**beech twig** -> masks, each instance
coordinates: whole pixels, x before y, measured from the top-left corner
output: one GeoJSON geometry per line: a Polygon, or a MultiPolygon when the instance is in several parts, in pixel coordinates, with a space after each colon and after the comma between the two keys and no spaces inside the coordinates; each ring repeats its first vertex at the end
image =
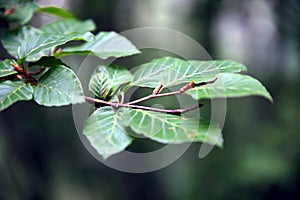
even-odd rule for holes
{"type": "Polygon", "coordinates": [[[191,88],[195,85],[198,86],[202,86],[208,84],[213,83],[218,79],[216,78],[210,81],[204,82],[203,82],[196,84],[192,81],[188,83],[178,90],[173,92],[164,93],[160,94],[160,90],[161,91],[163,87],[162,83],[158,83],[160,84],[153,90],[152,94],[142,98],[126,103],[109,102],[104,100],[97,99],[90,97],[85,97],[85,99],[88,103],[97,104],[95,103],[111,106],[115,108],[125,107],[128,108],[139,109],[152,111],[164,113],[175,114],[179,114],[191,111],[200,107],[204,105],[200,104],[196,106],[195,106],[182,109],[176,109],[172,110],[156,108],[137,105],[133,105],[153,98],[155,98],[169,96],[179,94],[181,94],[185,92],[191,88]]]}
{"type": "Polygon", "coordinates": [[[194,85],[198,87],[199,86],[201,86],[213,83],[217,80],[217,77],[212,80],[213,81],[202,82],[195,84],[194,81],[192,81],[187,84],[180,89],[176,91],[172,92],[157,94],[152,94],[142,98],[126,103],[129,104],[136,104],[150,99],[155,98],[169,96],[180,94],[184,93],[185,92],[194,86],[194,85]]]}
{"type": "Polygon", "coordinates": [[[28,73],[21,67],[19,65],[12,62],[9,64],[18,72],[17,76],[17,78],[22,79],[20,78],[22,77],[18,76],[19,75],[23,76],[26,80],[26,82],[30,83],[31,85],[35,85],[37,84],[37,80],[31,76],[32,75],[28,73]]]}
{"type": "Polygon", "coordinates": [[[122,103],[108,102],[103,100],[97,99],[90,97],[85,97],[85,100],[90,103],[98,103],[103,104],[114,107],[114,108],[118,108],[123,107],[137,109],[147,110],[157,112],[173,114],[178,114],[185,113],[198,108],[202,106],[202,104],[196,106],[190,107],[183,109],[178,109],[172,110],[156,108],[143,106],[126,104],[122,103]]]}

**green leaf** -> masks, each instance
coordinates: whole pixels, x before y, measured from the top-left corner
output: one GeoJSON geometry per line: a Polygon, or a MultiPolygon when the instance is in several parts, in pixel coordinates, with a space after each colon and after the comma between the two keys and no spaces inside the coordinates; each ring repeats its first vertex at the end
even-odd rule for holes
{"type": "Polygon", "coordinates": [[[102,99],[106,99],[110,97],[115,93],[119,86],[123,85],[122,84],[130,82],[132,80],[132,76],[130,72],[126,69],[122,67],[115,65],[106,66],[100,65],[102,66],[97,67],[95,71],[96,73],[97,74],[93,75],[89,83],[89,91],[96,97],[102,99]]]}
{"type": "Polygon", "coordinates": [[[88,42],[80,46],[70,47],[64,48],[61,53],[60,53],[56,56],[65,56],[69,54],[74,54],[74,53],[83,55],[87,55],[91,54],[97,56],[102,59],[106,59],[110,57],[122,57],[140,53],[140,51],[128,40],[125,37],[118,34],[114,32],[101,32],[96,35],[96,36],[94,41],[88,42]]]}
{"type": "Polygon", "coordinates": [[[247,70],[246,66],[238,62],[230,60],[216,60],[204,61],[192,60],[187,61],[194,66],[196,69],[197,67],[197,72],[201,73],[202,75],[205,74],[214,74],[231,72],[234,73],[245,71],[247,71],[247,70]]]}
{"type": "Polygon", "coordinates": [[[25,40],[26,39],[33,35],[37,34],[38,33],[42,33],[41,31],[33,27],[27,26],[22,26],[22,27],[16,30],[10,31],[3,33],[1,40],[4,47],[8,52],[11,55],[17,58],[18,56],[19,49],[21,45],[25,40]]]}
{"type": "Polygon", "coordinates": [[[4,77],[9,75],[16,74],[17,72],[11,65],[10,63],[12,62],[15,63],[15,61],[10,59],[6,59],[0,62],[0,77],[4,77]]]}
{"type": "Polygon", "coordinates": [[[46,7],[41,7],[36,10],[37,12],[44,13],[56,16],[61,18],[70,19],[74,19],[75,17],[69,12],[61,8],[53,6],[48,6],[46,7]]]}
{"type": "Polygon", "coordinates": [[[264,97],[272,102],[272,97],[263,85],[257,80],[249,76],[245,75],[230,73],[222,73],[217,76],[218,78],[215,83],[193,88],[185,92],[189,95],[195,99],[218,98],[235,97],[239,97],[255,95],[264,97]]]}
{"type": "Polygon", "coordinates": [[[58,20],[52,23],[50,23],[40,28],[42,29],[39,29],[47,33],[64,34],[75,33],[73,32],[81,33],[95,30],[95,28],[96,28],[94,23],[92,20],[80,21],[73,19],[61,19],[63,20],[58,20]]]}
{"type": "Polygon", "coordinates": [[[104,159],[105,159],[112,155],[122,151],[132,142],[132,138],[126,134],[126,131],[121,122],[123,119],[119,117],[119,112],[110,107],[103,107],[96,110],[87,120],[84,125],[84,133],[87,137],[91,144],[104,159]]]}
{"type": "Polygon", "coordinates": [[[153,140],[163,143],[173,143],[196,142],[202,142],[214,145],[222,146],[223,142],[221,133],[221,129],[216,125],[210,123],[202,119],[199,121],[193,118],[186,118],[182,116],[173,115],[156,112],[137,109],[125,108],[120,108],[120,114],[122,117],[124,125],[129,127],[133,129],[136,133],[141,134],[153,140]]]}
{"type": "Polygon", "coordinates": [[[18,57],[21,61],[22,60],[26,59],[26,61],[31,62],[39,60],[42,56],[49,56],[48,51],[48,50],[57,46],[62,45],[70,41],[78,40],[82,40],[89,41],[93,39],[93,35],[89,32],[85,32],[87,33],[73,33],[65,35],[59,35],[48,33],[41,33],[33,35],[26,39],[21,45],[18,53],[18,57]],[[47,54],[44,54],[46,50],[47,54]]]}
{"type": "Polygon", "coordinates": [[[38,7],[37,6],[37,5],[32,2],[26,2],[22,3],[12,4],[9,3],[6,8],[10,8],[13,6],[15,7],[11,14],[5,17],[7,21],[16,23],[17,25],[21,24],[22,25],[28,22],[29,22],[33,15],[33,14],[38,7]]]}
{"type": "Polygon", "coordinates": [[[84,97],[82,87],[80,82],[78,78],[74,72],[65,66],[60,65],[51,68],[44,74],[42,76],[38,81],[37,85],[34,86],[34,99],[38,104],[46,106],[60,106],[72,104],[80,103],[84,102],[84,97]]]}
{"type": "Polygon", "coordinates": [[[168,87],[180,84],[181,83],[193,81],[197,83],[203,82],[209,80],[214,77],[221,72],[238,72],[246,70],[245,66],[239,63],[232,61],[227,60],[223,61],[187,61],[177,58],[170,57],[166,57],[153,60],[148,63],[141,65],[138,70],[134,74],[134,78],[131,84],[132,85],[143,87],[156,87],[160,81],[164,87],[168,87]]]}
{"type": "Polygon", "coordinates": [[[32,98],[33,91],[32,87],[28,82],[27,84],[21,81],[13,81],[15,82],[9,81],[5,81],[0,83],[0,111],[4,110],[5,109],[13,104],[18,101],[25,100],[31,100],[32,98]]]}
{"type": "Polygon", "coordinates": [[[45,56],[38,60],[39,61],[29,63],[29,67],[34,66],[39,66],[50,67],[54,67],[58,65],[62,65],[66,66],[66,64],[61,61],[62,60],[56,58],[52,56],[45,56]]]}

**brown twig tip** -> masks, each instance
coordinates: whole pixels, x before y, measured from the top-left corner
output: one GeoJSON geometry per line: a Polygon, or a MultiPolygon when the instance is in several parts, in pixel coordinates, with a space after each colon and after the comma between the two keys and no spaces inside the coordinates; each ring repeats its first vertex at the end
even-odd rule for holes
{"type": "Polygon", "coordinates": [[[22,67],[17,64],[16,64],[12,62],[10,62],[10,65],[19,73],[15,76],[17,76],[17,78],[21,80],[23,76],[25,79],[26,77],[26,82],[32,84],[30,85],[35,85],[37,84],[37,80],[30,75],[31,74],[26,73],[22,67]]]}
{"type": "Polygon", "coordinates": [[[191,88],[192,88],[192,87],[195,83],[196,82],[192,81],[190,82],[184,86],[180,89],[180,92],[183,93],[191,88]]]}
{"type": "Polygon", "coordinates": [[[17,6],[13,5],[11,7],[7,9],[3,12],[3,16],[7,16],[11,14],[15,11],[16,7],[17,6]]]}
{"type": "Polygon", "coordinates": [[[23,68],[16,64],[12,62],[10,62],[10,64],[17,72],[22,73],[24,72],[23,68]]]}
{"type": "Polygon", "coordinates": [[[23,78],[23,76],[19,74],[17,74],[16,77],[20,80],[24,79],[23,78]]]}
{"type": "Polygon", "coordinates": [[[61,53],[62,52],[62,48],[60,48],[56,50],[55,53],[61,53]]]}
{"type": "Polygon", "coordinates": [[[152,95],[156,95],[160,93],[163,87],[163,86],[162,82],[160,82],[157,87],[153,90],[152,95]]]}

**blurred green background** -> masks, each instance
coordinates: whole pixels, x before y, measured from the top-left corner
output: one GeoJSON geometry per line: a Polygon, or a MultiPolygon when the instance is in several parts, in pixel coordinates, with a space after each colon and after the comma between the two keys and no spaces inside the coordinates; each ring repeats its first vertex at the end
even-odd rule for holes
{"type": "Polygon", "coordinates": [[[230,59],[239,61],[248,66],[248,73],[262,81],[270,91],[274,99],[274,105],[259,97],[232,99],[228,100],[227,115],[224,131],[225,144],[224,149],[215,148],[208,156],[202,159],[197,158],[200,144],[195,144],[178,160],[171,165],[158,171],[144,174],[130,174],[110,169],[92,157],[82,144],[74,126],[71,107],[53,108],[41,107],[32,102],[21,102],[0,113],[0,199],[8,200],[27,199],[33,200],[48,199],[78,200],[111,199],[207,199],[211,200],[228,199],[300,199],[300,135],[297,126],[300,119],[299,107],[300,43],[300,2],[296,0],[243,0],[239,1],[229,0],[113,0],[107,1],[101,0],[65,0],[63,1],[38,1],[40,5],[51,4],[60,5],[72,11],[81,19],[91,18],[97,23],[98,31],[107,30],[122,31],[133,28],[147,26],[156,26],[174,29],[190,36],[202,44],[214,59],[230,59]]]}

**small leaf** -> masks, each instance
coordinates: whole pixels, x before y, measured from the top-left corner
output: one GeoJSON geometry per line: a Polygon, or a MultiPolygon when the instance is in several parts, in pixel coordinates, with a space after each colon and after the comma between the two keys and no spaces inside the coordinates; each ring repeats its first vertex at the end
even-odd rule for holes
{"type": "Polygon", "coordinates": [[[76,53],[76,54],[87,55],[91,54],[97,56],[102,59],[106,59],[110,57],[122,57],[140,53],[140,51],[128,40],[125,37],[118,34],[114,32],[101,32],[96,35],[96,36],[94,41],[88,42],[80,46],[70,47],[64,48],[61,53],[60,53],[56,56],[63,56],[76,53]]]}
{"type": "Polygon", "coordinates": [[[180,84],[181,83],[194,81],[196,83],[203,82],[209,80],[214,77],[221,72],[238,72],[246,70],[245,66],[239,63],[232,61],[227,60],[223,61],[186,61],[178,58],[168,57],[153,60],[148,63],[141,65],[138,70],[134,74],[134,78],[131,84],[132,85],[143,87],[156,87],[158,82],[162,82],[164,87],[168,87],[180,84]]]}
{"type": "Polygon", "coordinates": [[[16,64],[14,60],[8,59],[4,59],[6,60],[0,61],[0,77],[4,77],[9,75],[16,74],[17,72],[11,65],[10,63],[12,62],[16,64]]]}
{"type": "Polygon", "coordinates": [[[218,78],[215,83],[193,88],[187,91],[186,94],[187,94],[198,100],[200,99],[215,98],[240,97],[253,95],[262,96],[266,98],[272,102],[272,97],[263,85],[257,80],[249,76],[245,75],[230,73],[222,73],[217,76],[218,78]]]}
{"type": "Polygon", "coordinates": [[[196,142],[202,142],[214,145],[222,146],[223,142],[221,133],[221,129],[216,125],[210,123],[202,119],[199,121],[193,118],[186,118],[182,116],[173,115],[144,110],[136,109],[124,108],[120,108],[120,114],[122,117],[124,125],[129,127],[133,129],[136,133],[141,134],[153,140],[163,143],[173,143],[196,142]]]}
{"type": "Polygon", "coordinates": [[[122,151],[132,142],[132,138],[126,134],[126,130],[122,125],[122,118],[120,118],[119,113],[110,107],[103,107],[98,109],[89,117],[85,123],[84,128],[84,133],[87,137],[91,144],[104,159],[105,159],[112,155],[122,151]]]}
{"type": "Polygon", "coordinates": [[[38,84],[34,86],[34,99],[38,104],[46,106],[60,106],[72,104],[80,103],[84,102],[83,90],[80,82],[78,78],[74,72],[65,66],[60,65],[51,68],[38,80],[38,84]]]}
{"type": "Polygon", "coordinates": [[[46,7],[41,7],[36,10],[38,12],[44,13],[56,16],[61,18],[70,19],[74,19],[74,16],[69,12],[61,8],[53,6],[48,6],[46,7]]]}
{"type": "Polygon", "coordinates": [[[64,34],[75,33],[73,32],[81,33],[95,30],[95,28],[96,28],[94,23],[92,20],[80,21],[73,19],[61,19],[63,20],[58,20],[54,22],[48,24],[40,28],[42,29],[39,29],[47,33],[64,34]]]}
{"type": "Polygon", "coordinates": [[[42,56],[48,56],[48,54],[45,55],[43,51],[48,51],[48,50],[57,46],[62,45],[70,41],[81,40],[83,40],[88,41],[93,40],[93,35],[89,32],[85,32],[87,33],[73,33],[65,35],[57,35],[49,33],[41,33],[33,35],[28,38],[21,44],[18,54],[18,59],[22,60],[26,59],[26,61],[31,62],[39,60],[42,56]]]}
{"type": "Polygon", "coordinates": [[[132,80],[132,76],[130,72],[126,69],[122,67],[115,65],[106,66],[100,65],[102,66],[97,67],[95,71],[96,73],[91,79],[89,85],[89,91],[96,97],[102,99],[107,99],[107,98],[115,93],[119,86],[132,80]]]}
{"type": "Polygon", "coordinates": [[[0,111],[4,110],[5,109],[13,104],[18,101],[25,100],[31,100],[32,98],[33,91],[32,87],[29,83],[25,83],[21,81],[5,81],[0,83],[0,111]]]}

